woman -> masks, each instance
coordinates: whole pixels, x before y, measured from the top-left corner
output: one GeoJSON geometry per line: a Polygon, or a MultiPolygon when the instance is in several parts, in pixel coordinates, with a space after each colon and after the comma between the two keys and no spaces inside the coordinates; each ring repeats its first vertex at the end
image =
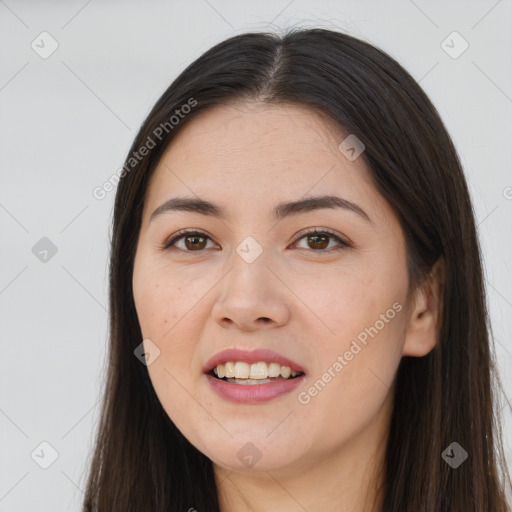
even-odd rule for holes
{"type": "Polygon", "coordinates": [[[456,151],[436,110],[412,77],[386,53],[358,39],[331,30],[293,30],[281,38],[272,34],[242,34],[218,44],[190,65],[160,98],[139,131],[123,168],[115,202],[110,279],[111,351],[105,399],[84,505],[85,511],[326,511],[475,512],[508,510],[504,491],[507,478],[497,417],[480,253],[468,190],[456,151]]]}

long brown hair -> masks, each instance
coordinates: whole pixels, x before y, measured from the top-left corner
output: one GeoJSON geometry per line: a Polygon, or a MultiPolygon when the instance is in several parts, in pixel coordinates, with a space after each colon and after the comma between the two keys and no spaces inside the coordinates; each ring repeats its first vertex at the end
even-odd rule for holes
{"type": "Polygon", "coordinates": [[[511,482],[504,461],[498,411],[499,396],[482,273],[481,254],[469,192],[457,153],[436,109],[414,79],[387,53],[350,35],[324,29],[295,29],[282,36],[269,33],[246,33],[219,43],[190,64],[162,95],[142,125],[126,159],[115,199],[110,267],[110,353],[105,393],[83,508],[87,512],[168,512],[195,509],[201,512],[219,512],[212,462],[187,441],[164,411],[152,387],[146,368],[133,354],[142,339],[132,292],[133,265],[147,183],[163,152],[180,129],[204,110],[235,99],[307,106],[328,115],[347,132],[355,134],[365,145],[363,156],[379,191],[397,213],[406,237],[410,286],[418,286],[441,256],[446,263],[446,280],[443,296],[443,321],[437,346],[424,358],[402,357],[396,378],[395,399],[386,456],[386,479],[383,512],[507,512],[505,488],[511,482]],[[454,470],[441,455],[455,441],[469,454],[467,460],[454,470]],[[143,155],[133,156],[144,146],[151,148],[143,155]]]}

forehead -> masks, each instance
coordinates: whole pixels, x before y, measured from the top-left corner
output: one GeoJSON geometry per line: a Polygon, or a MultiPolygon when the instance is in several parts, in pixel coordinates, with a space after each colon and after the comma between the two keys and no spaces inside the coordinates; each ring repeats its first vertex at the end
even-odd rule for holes
{"type": "Polygon", "coordinates": [[[346,137],[341,128],[325,115],[309,108],[296,105],[278,105],[255,102],[242,103],[238,102],[214,107],[200,114],[182,129],[167,148],[166,155],[184,161],[212,159],[212,164],[232,162],[228,167],[235,166],[251,169],[261,167],[261,163],[275,162],[275,164],[291,162],[297,165],[306,158],[306,163],[312,161],[318,164],[320,154],[324,152],[327,159],[338,151],[337,146],[346,137]]]}
{"type": "Polygon", "coordinates": [[[366,202],[367,208],[375,212],[386,207],[384,200],[374,186],[362,157],[351,161],[337,147],[348,135],[329,117],[312,109],[296,105],[272,105],[253,102],[221,105],[199,114],[179,131],[162,156],[149,184],[146,204],[153,208],[173,195],[190,195],[208,198],[217,203],[261,206],[265,203],[277,204],[283,200],[293,200],[309,195],[321,195],[336,192],[355,202],[366,202]]]}

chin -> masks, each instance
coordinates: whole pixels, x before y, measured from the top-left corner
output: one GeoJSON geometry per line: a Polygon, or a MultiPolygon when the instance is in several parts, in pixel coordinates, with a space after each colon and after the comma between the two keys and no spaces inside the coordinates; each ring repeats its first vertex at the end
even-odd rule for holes
{"type": "Polygon", "coordinates": [[[229,455],[223,454],[213,454],[208,458],[216,465],[226,470],[238,473],[256,473],[286,469],[292,465],[294,461],[282,459],[286,454],[274,454],[266,456],[260,449],[259,453],[252,448],[247,447],[244,453],[239,456],[238,451],[229,455]]]}
{"type": "Polygon", "coordinates": [[[284,444],[264,438],[269,432],[267,428],[265,434],[251,437],[246,435],[242,437],[237,437],[221,442],[217,440],[210,445],[211,449],[207,445],[203,445],[202,452],[215,464],[227,470],[237,472],[257,472],[279,470],[294,466],[297,461],[297,443],[292,442],[291,438],[288,438],[288,443],[284,444]]]}

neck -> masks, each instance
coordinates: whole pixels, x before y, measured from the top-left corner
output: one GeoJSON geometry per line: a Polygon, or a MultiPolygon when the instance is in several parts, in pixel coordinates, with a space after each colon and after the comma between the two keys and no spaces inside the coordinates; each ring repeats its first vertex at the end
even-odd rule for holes
{"type": "Polygon", "coordinates": [[[298,461],[292,465],[278,470],[236,472],[213,464],[221,512],[259,512],[271,510],[275,512],[292,512],[310,510],[357,512],[381,512],[385,476],[384,469],[385,455],[392,405],[387,401],[370,424],[355,437],[339,448],[328,453],[307,457],[304,463],[298,461]]]}

